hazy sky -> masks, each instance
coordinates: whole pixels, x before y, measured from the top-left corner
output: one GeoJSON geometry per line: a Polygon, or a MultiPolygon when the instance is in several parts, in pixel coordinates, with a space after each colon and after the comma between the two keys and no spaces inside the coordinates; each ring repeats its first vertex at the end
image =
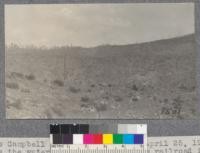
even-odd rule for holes
{"type": "Polygon", "coordinates": [[[150,41],[155,40],[179,36],[194,33],[194,3],[158,3],[134,4],[128,3],[130,4],[56,4],[10,5],[6,5],[5,10],[5,26],[6,42],[7,44],[14,43],[21,45],[35,45],[40,46],[44,45],[48,46],[61,45],[65,45],[94,46],[104,44],[126,44],[150,41]]]}

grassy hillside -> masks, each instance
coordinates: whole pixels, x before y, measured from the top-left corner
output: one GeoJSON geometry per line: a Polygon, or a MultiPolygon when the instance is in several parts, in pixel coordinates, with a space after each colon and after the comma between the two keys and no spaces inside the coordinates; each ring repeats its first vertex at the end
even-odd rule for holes
{"type": "Polygon", "coordinates": [[[196,55],[194,34],[182,37],[138,44],[121,45],[107,45],[90,48],[74,47],[57,47],[49,49],[45,48],[30,48],[10,47],[6,49],[6,91],[7,117],[10,118],[131,118],[135,118],[139,119],[148,118],[194,118],[196,114],[195,106],[197,101],[196,92],[196,55]]]}

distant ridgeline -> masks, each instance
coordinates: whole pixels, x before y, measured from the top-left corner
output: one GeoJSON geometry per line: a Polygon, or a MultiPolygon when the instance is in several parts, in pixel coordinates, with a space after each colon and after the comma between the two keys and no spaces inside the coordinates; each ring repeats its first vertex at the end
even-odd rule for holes
{"type": "Polygon", "coordinates": [[[167,39],[156,40],[154,41],[140,43],[128,44],[122,45],[106,44],[98,45],[100,46],[91,47],[73,46],[71,43],[70,45],[58,46],[49,47],[44,45],[43,46],[29,45],[24,45],[13,43],[7,44],[5,45],[6,49],[20,49],[43,50],[53,50],[57,49],[61,50],[66,49],[85,49],[83,48],[91,49],[95,49],[100,48],[98,49],[103,49],[111,47],[133,47],[144,46],[152,44],[156,45],[160,45],[165,44],[165,45],[169,44],[170,45],[178,43],[190,42],[193,41],[194,43],[195,38],[194,34],[189,34],[191,35],[187,35],[179,37],[178,37],[167,39]]]}

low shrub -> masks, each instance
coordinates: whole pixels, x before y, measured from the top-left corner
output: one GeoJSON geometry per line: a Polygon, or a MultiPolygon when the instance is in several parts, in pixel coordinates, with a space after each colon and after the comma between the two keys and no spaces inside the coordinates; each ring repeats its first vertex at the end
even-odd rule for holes
{"type": "Polygon", "coordinates": [[[36,77],[32,74],[28,74],[30,75],[25,75],[25,78],[28,80],[35,80],[36,77]]]}
{"type": "Polygon", "coordinates": [[[81,97],[81,101],[84,102],[89,102],[90,98],[89,100],[89,97],[85,96],[86,97],[81,97]]]}
{"type": "Polygon", "coordinates": [[[53,84],[56,85],[60,87],[64,86],[64,82],[61,80],[55,80],[54,79],[53,84]]]}
{"type": "Polygon", "coordinates": [[[19,85],[17,83],[11,82],[7,82],[6,85],[7,88],[14,89],[19,89],[19,85]]]}
{"type": "Polygon", "coordinates": [[[69,89],[72,93],[77,93],[81,91],[79,90],[81,89],[70,86],[69,89]]]}

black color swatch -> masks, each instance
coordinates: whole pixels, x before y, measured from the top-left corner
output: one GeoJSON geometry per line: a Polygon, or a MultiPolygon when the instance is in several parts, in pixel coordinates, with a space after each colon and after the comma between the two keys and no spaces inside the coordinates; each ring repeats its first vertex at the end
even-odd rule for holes
{"type": "Polygon", "coordinates": [[[61,134],[53,134],[53,144],[62,144],[62,138],[61,134]]]}
{"type": "Polygon", "coordinates": [[[61,133],[64,134],[70,134],[71,133],[71,129],[73,125],[71,124],[62,124],[60,125],[61,127],[61,133]]]}
{"type": "Polygon", "coordinates": [[[50,134],[60,134],[61,130],[60,132],[60,125],[58,124],[51,124],[50,127],[50,134]]]}
{"type": "Polygon", "coordinates": [[[79,124],[74,124],[71,128],[71,134],[79,134],[79,124]]]}
{"type": "Polygon", "coordinates": [[[79,127],[79,134],[88,134],[89,132],[89,124],[80,124],[79,127]]]}
{"type": "Polygon", "coordinates": [[[89,132],[89,124],[51,124],[50,127],[50,134],[88,134],[89,132]]]}

